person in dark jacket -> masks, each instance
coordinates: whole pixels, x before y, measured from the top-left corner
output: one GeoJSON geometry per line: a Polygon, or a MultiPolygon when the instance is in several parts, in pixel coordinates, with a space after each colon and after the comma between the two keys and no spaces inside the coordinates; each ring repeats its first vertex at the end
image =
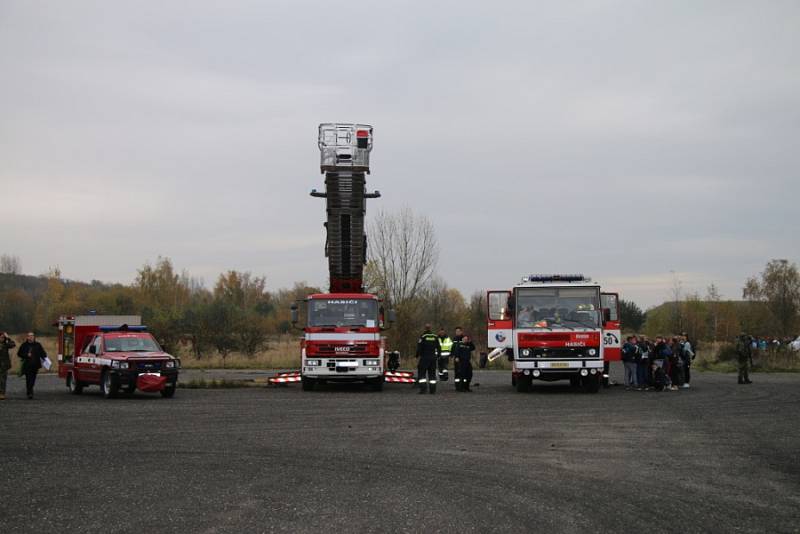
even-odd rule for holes
{"type": "Polygon", "coordinates": [[[646,336],[642,336],[639,340],[640,359],[637,365],[637,380],[639,387],[645,389],[650,386],[649,379],[649,369],[650,363],[651,345],[646,336]]]}
{"type": "Polygon", "coordinates": [[[26,387],[28,399],[33,399],[34,389],[37,375],[39,370],[42,366],[42,360],[47,357],[46,352],[40,343],[36,341],[34,333],[30,332],[26,336],[26,341],[21,344],[16,355],[22,360],[22,368],[26,378],[26,387]]]}
{"type": "Polygon", "coordinates": [[[639,388],[637,372],[638,363],[641,359],[640,348],[639,350],[638,341],[635,336],[628,336],[621,350],[621,356],[624,366],[624,383],[626,390],[635,389],[639,388]]]}
{"type": "Polygon", "coordinates": [[[426,323],[424,331],[420,337],[417,344],[416,355],[418,359],[418,382],[420,390],[419,393],[424,394],[428,390],[430,394],[435,394],[437,381],[437,363],[441,355],[441,349],[439,338],[433,333],[430,325],[426,323]]]}
{"type": "Polygon", "coordinates": [[[455,383],[456,391],[471,392],[470,385],[472,378],[473,371],[471,363],[472,352],[476,349],[469,336],[463,336],[459,341],[454,342],[453,349],[455,373],[455,383]]]}
{"type": "Polygon", "coordinates": [[[0,332],[0,400],[5,400],[7,377],[8,372],[11,367],[11,362],[9,352],[9,350],[16,346],[15,342],[4,332],[0,332]]]}
{"type": "Polygon", "coordinates": [[[738,384],[750,384],[752,383],[749,378],[749,371],[752,364],[752,344],[753,338],[745,333],[741,333],[736,342],[736,349],[738,365],[738,384]]]}

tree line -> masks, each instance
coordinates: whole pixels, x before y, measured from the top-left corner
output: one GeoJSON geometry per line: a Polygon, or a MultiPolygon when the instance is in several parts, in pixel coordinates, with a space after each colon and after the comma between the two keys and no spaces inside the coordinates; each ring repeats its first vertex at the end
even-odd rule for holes
{"type": "MultiPolygon", "coordinates": [[[[0,329],[16,333],[33,330],[40,334],[55,334],[54,321],[61,315],[81,315],[93,310],[99,314],[140,315],[168,351],[180,343],[187,345],[198,359],[217,352],[224,358],[233,351],[251,356],[264,349],[277,336],[293,332],[289,309],[293,303],[325,290],[298,281],[291,288],[269,289],[265,277],[232,270],[220,274],[210,289],[187,271],[177,272],[169,258],[160,258],[139,268],[134,282],[128,285],[64,280],[57,268],[42,276],[22,276],[18,257],[0,255],[0,329]]],[[[472,336],[479,350],[486,350],[486,294],[480,290],[466,297],[457,289],[450,287],[437,273],[439,247],[431,221],[406,209],[396,213],[378,212],[368,227],[370,245],[364,275],[365,289],[383,299],[384,309],[395,308],[398,320],[386,331],[388,349],[399,350],[404,357],[413,356],[418,336],[426,323],[451,333],[459,325],[472,336]]],[[[746,280],[741,301],[723,300],[713,283],[702,296],[698,293],[683,294],[679,284],[673,289],[673,299],[645,312],[629,300],[621,300],[621,318],[624,330],[652,335],[687,332],[692,339],[709,341],[730,340],[742,330],[758,336],[795,337],[800,329],[800,276],[796,265],[786,260],[771,260],[760,274],[746,280]]]]}
{"type": "Polygon", "coordinates": [[[671,300],[644,312],[634,302],[621,301],[621,318],[624,329],[629,332],[644,333],[651,336],[686,332],[691,339],[715,342],[720,341],[730,341],[741,332],[764,338],[786,339],[795,338],[800,334],[800,272],[796,264],[785,259],[773,259],[767,263],[762,272],[747,279],[742,289],[742,298],[738,300],[724,300],[715,284],[711,284],[702,295],[698,292],[684,293],[679,283],[674,284],[671,300]]]}

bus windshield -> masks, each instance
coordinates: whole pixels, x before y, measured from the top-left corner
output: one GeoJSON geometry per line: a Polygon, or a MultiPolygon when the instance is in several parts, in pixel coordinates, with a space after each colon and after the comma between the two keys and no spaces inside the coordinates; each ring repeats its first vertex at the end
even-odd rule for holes
{"type": "Polygon", "coordinates": [[[313,299],[308,301],[308,326],[317,327],[343,327],[350,326],[373,327],[378,326],[378,302],[373,299],[335,299],[313,299]]]}
{"type": "Polygon", "coordinates": [[[565,328],[570,329],[589,328],[594,329],[600,327],[600,303],[599,288],[593,287],[541,287],[537,288],[521,288],[517,289],[516,307],[517,313],[516,322],[517,328],[538,328],[551,330],[555,328],[565,328]]]}

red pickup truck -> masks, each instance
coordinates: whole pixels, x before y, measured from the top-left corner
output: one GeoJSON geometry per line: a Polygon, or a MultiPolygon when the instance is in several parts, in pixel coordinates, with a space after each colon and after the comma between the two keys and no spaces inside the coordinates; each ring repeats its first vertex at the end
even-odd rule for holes
{"type": "MultiPolygon", "coordinates": [[[[113,398],[123,391],[131,395],[137,390],[148,392],[159,392],[164,397],[169,398],[175,396],[180,366],[180,360],[163,351],[155,339],[144,326],[124,324],[119,325],[97,324],[114,322],[109,316],[75,316],[59,318],[59,376],[65,379],[67,387],[72,394],[80,394],[87,385],[99,385],[104,398],[113,398]]],[[[132,322],[139,322],[137,316],[131,316],[132,322]]]]}

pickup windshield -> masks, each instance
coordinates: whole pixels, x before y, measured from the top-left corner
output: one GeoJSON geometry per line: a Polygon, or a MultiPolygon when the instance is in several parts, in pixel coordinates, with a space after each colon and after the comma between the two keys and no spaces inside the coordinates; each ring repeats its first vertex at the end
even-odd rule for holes
{"type": "Polygon", "coordinates": [[[149,336],[114,336],[105,338],[105,352],[161,352],[160,348],[153,338],[149,336]]]}
{"type": "Polygon", "coordinates": [[[311,299],[308,304],[308,326],[324,327],[322,326],[335,327],[359,326],[366,327],[376,327],[378,318],[378,302],[372,299],[311,299]]]}
{"type": "Polygon", "coordinates": [[[516,328],[538,328],[550,330],[554,328],[565,328],[573,330],[584,328],[596,329],[600,326],[600,304],[599,289],[590,287],[542,287],[540,288],[519,288],[517,292],[516,305],[517,315],[516,328]]]}

